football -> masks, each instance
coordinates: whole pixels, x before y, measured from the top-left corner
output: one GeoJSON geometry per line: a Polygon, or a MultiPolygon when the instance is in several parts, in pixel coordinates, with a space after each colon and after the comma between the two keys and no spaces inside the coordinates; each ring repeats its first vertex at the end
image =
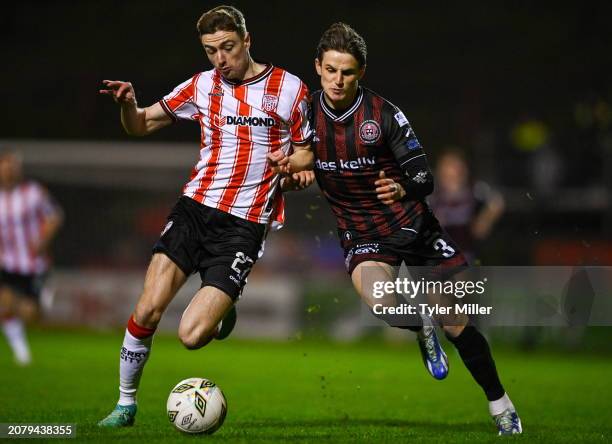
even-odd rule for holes
{"type": "Polygon", "coordinates": [[[169,421],[180,431],[193,434],[200,433],[212,434],[222,426],[227,412],[227,402],[220,388],[212,381],[202,378],[190,378],[179,382],[171,391],[167,401],[167,413],[169,421]]]}

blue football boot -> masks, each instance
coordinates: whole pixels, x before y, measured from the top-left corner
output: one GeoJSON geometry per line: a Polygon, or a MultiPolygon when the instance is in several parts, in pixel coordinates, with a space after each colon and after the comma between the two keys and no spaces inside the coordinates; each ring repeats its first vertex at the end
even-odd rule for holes
{"type": "Polygon", "coordinates": [[[430,320],[426,318],[422,329],[417,335],[420,350],[424,365],[428,371],[435,379],[440,380],[444,379],[448,375],[449,369],[448,359],[439,342],[435,329],[430,320]]]}

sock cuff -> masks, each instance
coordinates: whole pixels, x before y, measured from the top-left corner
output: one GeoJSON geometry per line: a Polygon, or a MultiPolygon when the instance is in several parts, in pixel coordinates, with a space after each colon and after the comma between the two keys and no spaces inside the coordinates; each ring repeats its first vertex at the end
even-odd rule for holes
{"type": "Polygon", "coordinates": [[[153,335],[156,329],[152,328],[143,327],[137,324],[134,319],[133,314],[129,319],[127,325],[127,329],[130,334],[134,337],[140,339],[145,339],[153,335]]]}

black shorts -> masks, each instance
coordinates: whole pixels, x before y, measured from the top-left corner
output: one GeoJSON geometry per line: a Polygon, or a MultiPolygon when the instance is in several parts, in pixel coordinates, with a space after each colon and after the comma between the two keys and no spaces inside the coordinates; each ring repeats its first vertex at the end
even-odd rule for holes
{"type": "Polygon", "coordinates": [[[386,263],[393,266],[399,266],[404,262],[408,268],[415,267],[420,276],[425,276],[431,279],[446,279],[467,265],[466,259],[455,243],[443,229],[432,213],[427,212],[420,216],[408,226],[402,227],[387,237],[370,240],[352,240],[341,237],[347,271],[351,274],[359,263],[367,261],[376,261],[386,263]]]}
{"type": "Polygon", "coordinates": [[[13,291],[16,296],[23,297],[30,299],[39,304],[41,294],[45,284],[47,275],[46,273],[36,274],[21,274],[10,272],[0,269],[0,287],[6,287],[13,291]]]}
{"type": "Polygon", "coordinates": [[[153,253],[161,252],[168,256],[187,276],[199,271],[202,281],[202,286],[214,286],[225,292],[234,300],[239,297],[252,267],[261,254],[266,233],[266,225],[248,221],[217,209],[205,206],[183,195],[175,205],[160,238],[153,248],[153,253]]]}

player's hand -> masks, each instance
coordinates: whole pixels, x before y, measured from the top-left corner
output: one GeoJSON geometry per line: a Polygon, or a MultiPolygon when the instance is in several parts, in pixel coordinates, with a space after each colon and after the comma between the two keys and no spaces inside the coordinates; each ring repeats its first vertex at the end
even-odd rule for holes
{"type": "Polygon", "coordinates": [[[279,149],[279,150],[267,154],[268,161],[274,173],[279,174],[291,174],[291,168],[289,158],[283,151],[279,149]]]}
{"type": "Polygon", "coordinates": [[[296,173],[286,176],[282,178],[281,187],[282,191],[298,190],[302,190],[310,186],[314,182],[315,178],[314,172],[310,170],[296,173]]]}
{"type": "Polygon", "coordinates": [[[379,199],[385,204],[390,205],[397,201],[402,199],[406,195],[405,191],[401,185],[392,179],[386,177],[385,173],[381,170],[379,174],[379,179],[375,181],[377,197],[379,199]]]}
{"type": "Polygon", "coordinates": [[[105,85],[107,89],[102,89],[98,91],[103,94],[112,96],[113,100],[121,105],[126,104],[136,105],[136,98],[134,88],[130,82],[103,80],[103,84],[105,85]]]}

